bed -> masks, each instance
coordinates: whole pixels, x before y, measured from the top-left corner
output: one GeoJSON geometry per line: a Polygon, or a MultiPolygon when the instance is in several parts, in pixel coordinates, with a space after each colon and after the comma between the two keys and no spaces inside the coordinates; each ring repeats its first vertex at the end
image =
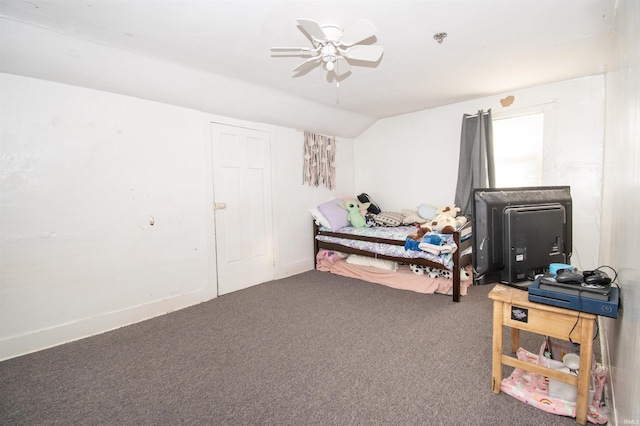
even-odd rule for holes
{"type": "MultiPolygon", "coordinates": [[[[417,228],[409,226],[399,227],[395,229],[382,227],[362,228],[345,227],[335,231],[322,227],[314,220],[313,225],[314,253],[316,260],[316,269],[329,271],[342,275],[351,276],[343,260],[332,265],[327,262],[320,262],[318,254],[324,250],[398,262],[403,267],[395,273],[381,270],[377,273],[376,268],[363,267],[364,274],[355,276],[358,278],[391,286],[426,293],[423,289],[429,276],[415,274],[409,270],[409,265],[414,265],[451,271],[452,278],[448,282],[453,301],[460,302],[461,294],[466,294],[466,289],[472,284],[471,257],[472,238],[471,233],[471,223],[465,224],[452,234],[451,244],[455,244],[455,249],[441,255],[437,255],[421,250],[406,250],[407,235],[415,232],[417,228]],[[470,278],[461,284],[461,268],[465,268],[470,278]],[[417,288],[410,288],[399,284],[399,281],[405,283],[415,280],[417,288]],[[411,274],[417,276],[412,279],[411,274]]],[[[444,278],[435,278],[441,282],[447,282],[444,278]]]]}

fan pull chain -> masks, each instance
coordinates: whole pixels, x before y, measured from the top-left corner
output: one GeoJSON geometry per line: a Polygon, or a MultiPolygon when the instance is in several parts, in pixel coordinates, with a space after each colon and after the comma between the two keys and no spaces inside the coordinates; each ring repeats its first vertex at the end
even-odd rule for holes
{"type": "Polygon", "coordinates": [[[339,81],[336,80],[336,105],[340,105],[339,96],[339,81]]]}

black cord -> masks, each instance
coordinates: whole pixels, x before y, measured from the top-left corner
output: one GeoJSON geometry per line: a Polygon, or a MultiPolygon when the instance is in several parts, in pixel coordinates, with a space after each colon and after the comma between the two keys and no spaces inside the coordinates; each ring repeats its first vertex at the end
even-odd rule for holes
{"type": "MultiPolygon", "coordinates": [[[[607,268],[614,272],[614,276],[611,282],[613,283],[616,281],[618,274],[616,270],[612,267],[607,265],[602,265],[598,267],[597,266],[596,270],[600,270],[603,268],[607,268]]],[[[616,282],[616,286],[620,287],[618,285],[616,282]]]]}
{"type": "Polygon", "coordinates": [[[579,303],[579,307],[578,314],[576,318],[576,320],[569,334],[569,339],[567,339],[571,342],[569,343],[576,344],[573,340],[571,336],[576,327],[580,320],[580,314],[582,310],[582,303],[581,296],[582,290],[578,290],[579,292],[579,298],[578,296],[579,303]]]}
{"type": "MultiPolygon", "coordinates": [[[[571,337],[580,320],[580,312],[582,312],[582,292],[586,290],[578,289],[579,295],[578,299],[579,301],[579,305],[578,314],[575,322],[572,328],[569,333],[568,339],[572,344],[576,344],[571,337]]],[[[620,287],[616,281],[618,274],[616,270],[612,267],[607,265],[602,265],[594,269],[599,271],[603,268],[607,268],[613,271],[614,276],[611,281],[611,284],[614,284],[620,292],[620,287]]],[[[599,335],[599,324],[596,318],[595,322],[596,324],[595,334],[592,340],[596,340],[599,335]]]]}
{"type": "Polygon", "coordinates": [[[600,270],[602,268],[607,268],[613,271],[614,276],[611,281],[611,285],[615,285],[621,295],[621,289],[618,283],[616,282],[618,274],[616,270],[612,267],[607,265],[603,265],[596,268],[596,270],[600,270]]]}
{"type": "MultiPolygon", "coordinates": [[[[578,290],[579,294],[579,308],[577,317],[575,322],[569,334],[569,339],[570,343],[574,344],[578,344],[573,341],[571,336],[576,327],[579,322],[580,318],[580,312],[582,312],[582,297],[581,295],[584,290],[579,289],[581,290],[578,290]]],[[[596,317],[595,324],[595,332],[594,336],[592,340],[596,340],[599,334],[599,324],[596,317]]],[[[616,285],[617,287],[617,282],[616,285]]]]}

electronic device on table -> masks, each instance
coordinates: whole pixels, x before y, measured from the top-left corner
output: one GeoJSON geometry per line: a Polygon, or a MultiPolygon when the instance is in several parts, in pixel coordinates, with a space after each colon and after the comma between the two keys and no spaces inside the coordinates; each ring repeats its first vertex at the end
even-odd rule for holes
{"type": "Polygon", "coordinates": [[[582,272],[569,265],[563,265],[567,267],[560,269],[555,272],[552,271],[541,276],[539,286],[540,289],[550,291],[605,301],[609,300],[611,292],[611,279],[605,272],[600,270],[586,271],[582,272]]]}
{"type": "Polygon", "coordinates": [[[580,272],[569,265],[562,265],[565,267],[554,272],[551,264],[549,272],[537,277],[528,288],[528,299],[535,302],[616,318],[619,304],[619,289],[611,285],[612,280],[604,271],[598,270],[580,272]]]}
{"type": "Polygon", "coordinates": [[[474,238],[472,259],[477,284],[500,282],[526,291],[538,275],[548,272],[548,268],[551,263],[569,264],[572,252],[572,200],[569,186],[540,186],[535,187],[501,188],[474,188],[473,193],[473,214],[472,221],[474,238]]]}

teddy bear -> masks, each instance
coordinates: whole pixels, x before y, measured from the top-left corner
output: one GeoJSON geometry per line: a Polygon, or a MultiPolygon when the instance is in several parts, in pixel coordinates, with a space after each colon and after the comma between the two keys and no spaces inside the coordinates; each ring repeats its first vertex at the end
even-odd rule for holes
{"type": "Polygon", "coordinates": [[[418,228],[416,233],[409,234],[407,237],[415,241],[420,242],[425,234],[429,231],[427,228],[421,227],[419,228],[418,228]]]}
{"type": "Polygon", "coordinates": [[[456,226],[459,227],[467,223],[468,220],[467,217],[458,215],[462,209],[453,205],[449,205],[441,207],[436,210],[436,217],[442,215],[450,216],[454,218],[456,222],[456,226]]]}
{"type": "Polygon", "coordinates": [[[455,218],[444,214],[440,214],[432,220],[421,225],[421,229],[425,229],[430,232],[431,231],[438,231],[444,234],[450,234],[454,233],[457,226],[458,226],[455,218]]]}
{"type": "Polygon", "coordinates": [[[438,231],[444,234],[451,234],[458,228],[466,223],[468,219],[464,216],[457,216],[461,209],[453,205],[446,206],[440,207],[436,210],[436,216],[431,220],[420,226],[426,228],[430,231],[438,231]]]}
{"type": "Polygon", "coordinates": [[[436,209],[436,213],[435,216],[442,215],[450,216],[455,218],[461,210],[460,208],[455,206],[456,205],[449,205],[447,206],[443,206],[436,209]]]}

